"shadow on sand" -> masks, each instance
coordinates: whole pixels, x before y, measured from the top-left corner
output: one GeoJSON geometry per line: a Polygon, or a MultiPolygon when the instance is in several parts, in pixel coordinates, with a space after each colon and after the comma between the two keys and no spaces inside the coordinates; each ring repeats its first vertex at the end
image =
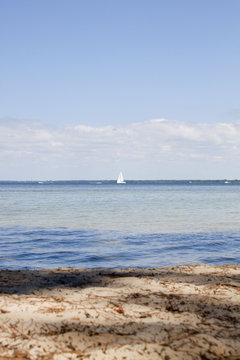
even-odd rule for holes
{"type": "MultiPolygon", "coordinates": [[[[84,359],[97,352],[103,354],[100,358],[113,359],[116,353],[116,359],[162,359],[166,360],[175,359],[210,359],[214,360],[227,359],[240,359],[240,305],[238,296],[240,289],[239,266],[231,265],[219,267],[205,267],[191,266],[145,269],[63,269],[28,271],[14,271],[4,270],[0,271],[0,292],[2,296],[17,295],[18,300],[21,296],[32,295],[41,297],[45,291],[50,294],[53,289],[78,290],[89,288],[117,289],[117,294],[114,298],[99,295],[93,300],[95,315],[83,311],[85,317],[60,319],[56,317],[48,321],[36,319],[36,328],[40,329],[37,336],[44,337],[54,337],[56,343],[60,342],[65,349],[64,351],[82,354],[79,358],[84,359]],[[98,310],[98,302],[103,302],[109,310],[105,315],[116,314],[116,318],[101,318],[101,305],[98,310]],[[184,286],[193,285],[192,292],[178,291],[184,286]],[[236,293],[236,300],[227,297],[228,291],[236,293]],[[137,308],[136,312],[127,312],[127,308],[137,308]],[[130,349],[128,354],[126,347],[130,349]]],[[[39,359],[48,359],[40,356],[39,359]]]]}

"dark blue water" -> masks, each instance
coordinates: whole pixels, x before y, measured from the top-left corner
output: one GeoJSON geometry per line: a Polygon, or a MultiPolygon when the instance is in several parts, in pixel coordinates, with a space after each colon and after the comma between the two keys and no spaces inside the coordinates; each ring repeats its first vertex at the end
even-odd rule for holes
{"type": "Polygon", "coordinates": [[[1,243],[0,248],[0,268],[17,269],[29,269],[62,267],[87,268],[142,267],[155,267],[169,265],[198,264],[202,263],[219,265],[232,263],[240,264],[240,238],[239,233],[221,233],[149,234],[125,234],[113,231],[109,232],[102,232],[90,230],[72,230],[63,228],[53,229],[46,229],[36,228],[31,230],[21,227],[0,228],[1,243]]]}

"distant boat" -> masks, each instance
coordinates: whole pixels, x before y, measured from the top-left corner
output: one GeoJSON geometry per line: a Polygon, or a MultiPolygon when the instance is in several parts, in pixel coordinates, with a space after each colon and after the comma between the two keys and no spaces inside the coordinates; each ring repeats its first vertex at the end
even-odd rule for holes
{"type": "Polygon", "coordinates": [[[119,184],[126,184],[126,182],[124,180],[122,172],[121,171],[118,177],[117,182],[119,184]]]}

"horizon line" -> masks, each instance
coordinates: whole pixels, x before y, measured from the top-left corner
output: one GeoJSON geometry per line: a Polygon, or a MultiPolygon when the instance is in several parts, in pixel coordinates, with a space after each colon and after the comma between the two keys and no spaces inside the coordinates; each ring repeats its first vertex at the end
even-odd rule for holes
{"type": "MultiPolygon", "coordinates": [[[[7,179],[9,180],[0,179],[0,182],[76,182],[80,181],[87,182],[91,181],[92,182],[103,181],[108,182],[112,181],[116,182],[116,179],[54,179],[56,180],[49,179],[45,180],[41,179],[36,179],[32,180],[28,179],[22,180],[7,179]]],[[[235,178],[235,179],[226,178],[206,179],[200,179],[202,178],[194,179],[189,178],[181,179],[125,179],[125,181],[130,181],[128,182],[135,181],[150,181],[154,182],[161,181],[231,181],[233,182],[240,181],[240,179],[235,178]]]]}

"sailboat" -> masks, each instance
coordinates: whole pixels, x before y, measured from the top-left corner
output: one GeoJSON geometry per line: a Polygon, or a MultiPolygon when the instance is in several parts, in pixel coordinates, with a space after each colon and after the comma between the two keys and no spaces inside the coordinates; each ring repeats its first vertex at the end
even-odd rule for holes
{"type": "Polygon", "coordinates": [[[120,172],[120,173],[117,180],[117,184],[126,184],[126,182],[124,180],[122,172],[120,172]]]}

